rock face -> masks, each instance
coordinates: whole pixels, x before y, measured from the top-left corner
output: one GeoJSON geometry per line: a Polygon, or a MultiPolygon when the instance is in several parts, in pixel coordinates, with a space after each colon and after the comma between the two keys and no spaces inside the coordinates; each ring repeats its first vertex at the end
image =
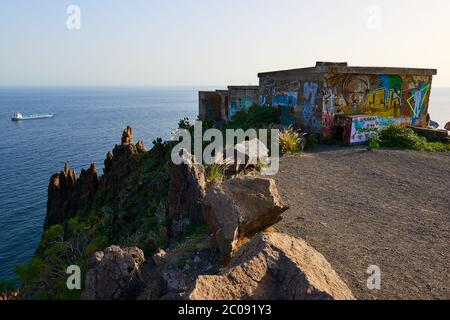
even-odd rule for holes
{"type": "Polygon", "coordinates": [[[214,233],[221,255],[224,260],[229,260],[238,249],[240,241],[244,238],[250,238],[255,234],[281,221],[281,214],[289,208],[283,204],[273,179],[258,177],[240,177],[240,178],[229,180],[221,184],[216,185],[208,190],[207,194],[203,202],[203,212],[204,218],[208,225],[210,230],[214,233]]]}
{"type": "Polygon", "coordinates": [[[215,241],[207,234],[200,235],[196,234],[171,245],[165,250],[161,250],[148,260],[148,264],[151,268],[144,267],[143,274],[154,274],[149,280],[145,280],[146,286],[145,290],[138,297],[139,300],[152,300],[156,299],[167,300],[185,300],[190,289],[200,275],[210,274],[219,268],[217,260],[215,241]]]}
{"type": "Polygon", "coordinates": [[[354,296],[323,256],[312,248],[304,241],[280,233],[263,233],[257,235],[247,244],[243,247],[233,259],[228,267],[218,276],[200,276],[189,295],[189,299],[194,300],[353,300],[354,296]]]}
{"type": "Polygon", "coordinates": [[[135,145],[131,127],[127,127],[122,134],[122,138],[121,145],[116,145],[112,152],[109,152],[106,157],[104,164],[104,174],[100,182],[101,186],[105,191],[104,200],[108,202],[116,203],[117,199],[117,195],[123,187],[126,179],[135,171],[138,165],[137,155],[146,152],[144,144],[141,140],[135,145]]]}
{"type": "Polygon", "coordinates": [[[96,165],[92,164],[88,170],[82,170],[79,178],[77,178],[76,172],[66,164],[64,170],[59,173],[52,176],[49,183],[48,192],[47,213],[44,228],[47,229],[51,226],[57,224],[64,224],[71,218],[77,215],[82,215],[87,213],[88,209],[92,207],[100,189],[103,191],[101,196],[111,203],[115,203],[118,194],[128,177],[136,168],[138,164],[137,156],[147,151],[142,141],[134,145],[131,127],[127,127],[122,134],[122,144],[114,148],[113,152],[109,152],[105,160],[104,176],[99,179],[97,172],[96,165]]]}
{"type": "Polygon", "coordinates": [[[49,183],[48,192],[47,213],[44,226],[45,229],[56,224],[62,224],[72,217],[76,215],[79,211],[91,206],[99,186],[99,181],[94,163],[88,170],[82,170],[79,180],[75,171],[69,168],[68,164],[66,164],[64,170],[59,173],[52,176],[49,183]]]}
{"type": "Polygon", "coordinates": [[[183,233],[185,227],[191,223],[199,223],[203,222],[203,218],[201,202],[205,195],[206,185],[205,173],[203,165],[194,163],[194,159],[190,154],[185,164],[178,165],[172,164],[169,191],[166,207],[167,213],[167,217],[172,220],[171,235],[177,235],[183,233]]]}
{"type": "Polygon", "coordinates": [[[95,253],[89,260],[89,269],[86,276],[85,290],[82,295],[82,300],[129,300],[136,299],[138,293],[144,286],[141,274],[142,265],[144,264],[144,253],[139,248],[121,248],[117,246],[111,246],[100,252],[95,253]]]}

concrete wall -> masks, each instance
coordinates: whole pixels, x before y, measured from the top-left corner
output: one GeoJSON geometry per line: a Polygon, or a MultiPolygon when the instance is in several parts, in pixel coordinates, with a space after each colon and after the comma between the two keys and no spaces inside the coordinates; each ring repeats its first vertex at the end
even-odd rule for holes
{"type": "Polygon", "coordinates": [[[228,86],[229,98],[229,108],[228,117],[229,121],[238,111],[249,109],[252,106],[259,103],[259,96],[260,98],[259,90],[259,86],[228,86]]]}
{"type": "MultiPolygon", "coordinates": [[[[293,125],[306,131],[320,134],[325,139],[333,138],[335,131],[336,115],[364,115],[377,116],[384,119],[392,119],[405,125],[426,126],[429,100],[431,89],[432,75],[413,75],[410,69],[405,69],[404,74],[379,74],[319,72],[320,68],[312,68],[304,70],[301,69],[274,73],[260,74],[261,104],[279,107],[282,112],[282,124],[287,125],[293,125]]],[[[397,69],[394,71],[401,71],[404,69],[397,69]]]]}
{"type": "Polygon", "coordinates": [[[199,91],[199,117],[203,120],[230,121],[233,115],[239,111],[248,109],[259,102],[259,86],[229,86],[227,90],[205,91],[199,91]]]}
{"type": "Polygon", "coordinates": [[[222,119],[222,97],[220,93],[216,91],[199,91],[199,117],[201,120],[212,119],[218,121],[222,119]]]}
{"type": "Polygon", "coordinates": [[[323,74],[315,73],[292,72],[291,71],[264,75],[260,76],[260,105],[279,107],[281,111],[281,123],[285,125],[293,125],[296,127],[302,128],[309,132],[321,133],[322,96],[324,80],[323,74]]]}

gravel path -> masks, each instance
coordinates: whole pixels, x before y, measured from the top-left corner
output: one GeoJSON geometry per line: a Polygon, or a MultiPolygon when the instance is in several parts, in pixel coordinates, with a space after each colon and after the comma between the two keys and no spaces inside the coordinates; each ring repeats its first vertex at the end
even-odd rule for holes
{"type": "Polygon", "coordinates": [[[381,150],[372,153],[361,148],[322,147],[312,153],[282,159],[280,173],[275,177],[282,197],[291,207],[277,227],[280,231],[305,239],[316,249],[324,255],[349,286],[358,299],[450,299],[450,155],[407,151],[381,150]],[[367,268],[372,265],[380,266],[382,273],[382,290],[368,290],[367,285],[367,268]]]}

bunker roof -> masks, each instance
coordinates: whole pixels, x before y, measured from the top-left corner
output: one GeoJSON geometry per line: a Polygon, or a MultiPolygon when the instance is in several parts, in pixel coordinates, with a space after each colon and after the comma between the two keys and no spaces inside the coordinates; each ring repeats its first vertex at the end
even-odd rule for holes
{"type": "Polygon", "coordinates": [[[315,67],[311,67],[294,69],[259,73],[258,76],[260,78],[267,75],[284,75],[311,74],[330,73],[353,74],[376,74],[374,75],[388,74],[411,75],[422,76],[437,75],[437,69],[408,68],[394,67],[374,67],[350,66],[345,62],[317,62],[315,67]]]}
{"type": "Polygon", "coordinates": [[[257,85],[245,85],[247,86],[239,85],[231,85],[227,87],[229,88],[227,89],[231,90],[235,89],[242,90],[259,90],[259,86],[257,85]]]}

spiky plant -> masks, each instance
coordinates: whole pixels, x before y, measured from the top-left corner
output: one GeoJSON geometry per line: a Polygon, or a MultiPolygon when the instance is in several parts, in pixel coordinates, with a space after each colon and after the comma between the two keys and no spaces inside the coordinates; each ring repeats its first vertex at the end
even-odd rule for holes
{"type": "Polygon", "coordinates": [[[226,173],[230,166],[229,164],[225,163],[215,163],[206,167],[206,177],[208,182],[220,182],[225,180],[226,178],[226,173]]]}
{"type": "Polygon", "coordinates": [[[279,135],[281,151],[283,155],[289,154],[293,155],[298,153],[302,151],[302,139],[297,131],[293,130],[292,127],[289,128],[281,131],[279,135]]]}

